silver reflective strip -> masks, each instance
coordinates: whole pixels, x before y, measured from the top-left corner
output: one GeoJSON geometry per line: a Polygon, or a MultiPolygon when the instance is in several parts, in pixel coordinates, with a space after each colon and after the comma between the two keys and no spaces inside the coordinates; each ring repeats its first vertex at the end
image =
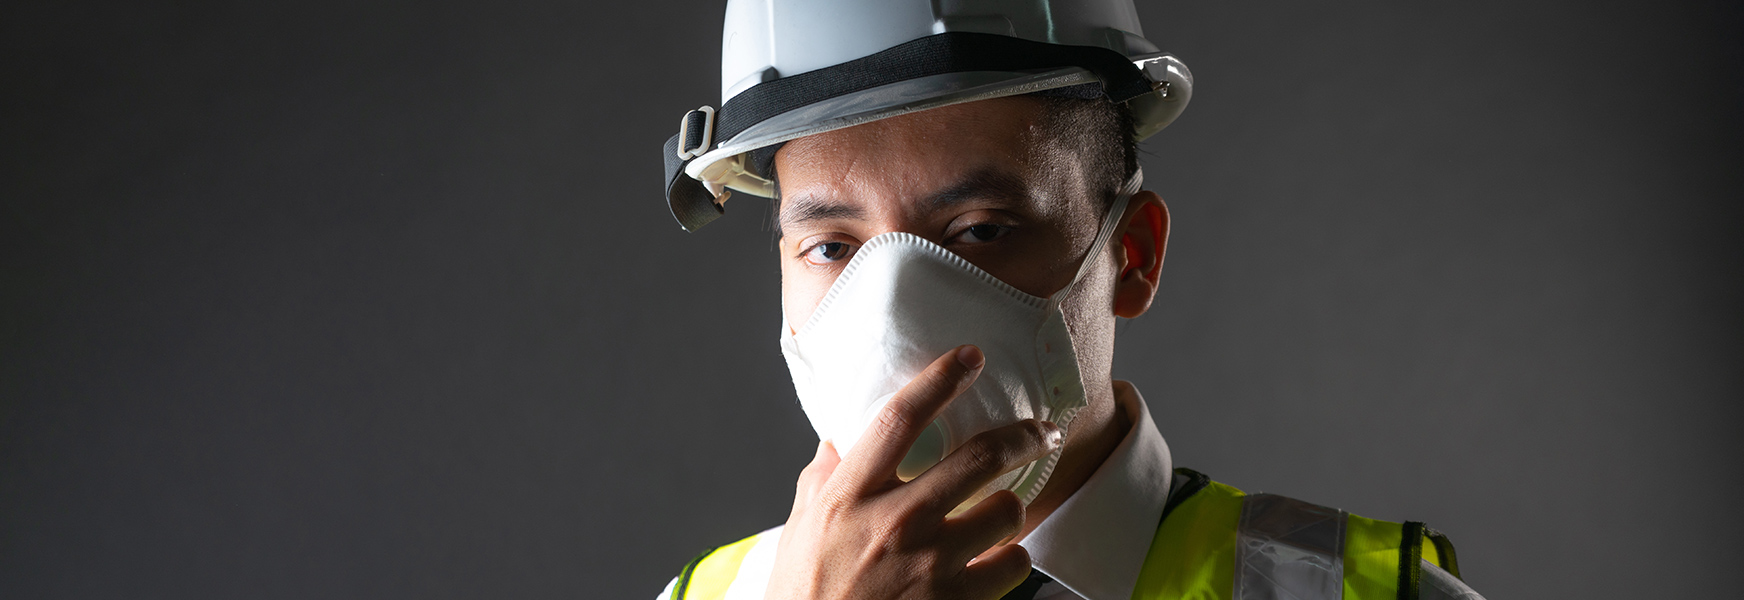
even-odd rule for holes
{"type": "Polygon", "coordinates": [[[1482,596],[1446,571],[1424,559],[1420,564],[1421,578],[1419,588],[1419,600],[1485,600],[1482,596]]]}
{"type": "Polygon", "coordinates": [[[1312,600],[1341,598],[1343,569],[1342,558],[1346,517],[1343,511],[1270,494],[1257,494],[1244,497],[1237,539],[1235,577],[1233,584],[1233,600],[1312,600]]]}

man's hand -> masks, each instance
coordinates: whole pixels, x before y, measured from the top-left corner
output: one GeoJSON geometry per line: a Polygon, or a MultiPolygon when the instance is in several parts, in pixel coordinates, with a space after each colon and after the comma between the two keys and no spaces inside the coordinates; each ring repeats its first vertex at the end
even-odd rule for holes
{"type": "Polygon", "coordinates": [[[899,599],[922,600],[944,599],[995,600],[1021,583],[1030,571],[1029,555],[1021,546],[1001,543],[1017,534],[1024,521],[1024,508],[1011,491],[996,492],[955,518],[945,518],[951,510],[1000,475],[1054,451],[1062,442],[1061,429],[1050,423],[1028,420],[979,434],[921,475],[906,483],[897,478],[896,469],[923,429],[975,380],[985,360],[974,346],[962,346],[939,358],[894,396],[844,461],[827,442],[820,445],[816,458],[800,474],[794,506],[780,539],[774,569],[765,595],[769,600],[899,599]]]}

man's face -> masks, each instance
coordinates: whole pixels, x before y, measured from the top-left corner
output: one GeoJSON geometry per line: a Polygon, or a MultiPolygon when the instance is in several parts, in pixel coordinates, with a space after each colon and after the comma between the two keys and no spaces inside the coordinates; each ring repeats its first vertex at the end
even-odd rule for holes
{"type": "MultiPolygon", "coordinates": [[[[789,141],[774,158],[782,192],[777,219],[785,317],[795,330],[805,323],[844,267],[866,240],[888,232],[907,232],[941,245],[1003,281],[1031,295],[1046,297],[1069,284],[1095,235],[1103,213],[1104,199],[1092,196],[1093,184],[1072,149],[1049,143],[1037,126],[1043,103],[1018,96],[938,108],[789,141]]],[[[1107,298],[1107,285],[1088,284],[1085,295],[1107,298]]]]}

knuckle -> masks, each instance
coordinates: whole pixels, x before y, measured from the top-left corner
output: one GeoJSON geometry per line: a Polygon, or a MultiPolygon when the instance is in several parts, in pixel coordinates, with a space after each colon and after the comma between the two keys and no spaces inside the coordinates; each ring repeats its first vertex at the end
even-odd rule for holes
{"type": "Polygon", "coordinates": [[[1031,565],[1031,559],[1026,549],[1022,545],[1012,544],[1008,553],[1008,558],[1006,562],[1006,570],[1013,578],[1021,581],[1027,573],[1031,565]]]}
{"type": "Polygon", "coordinates": [[[912,545],[905,534],[905,530],[899,524],[887,521],[879,521],[859,529],[863,536],[863,559],[874,562],[885,562],[902,558],[913,559],[912,545]]]}
{"type": "MultiPolygon", "coordinates": [[[[897,396],[898,401],[909,407],[926,404],[930,400],[935,399],[942,395],[942,388],[927,374],[923,374],[910,382],[897,396]]],[[[892,402],[893,406],[897,402],[892,402]]]]}
{"type": "Polygon", "coordinates": [[[901,548],[900,542],[892,536],[882,534],[875,530],[870,534],[863,547],[861,559],[869,564],[875,564],[885,562],[891,558],[900,554],[901,548]]]}
{"type": "Polygon", "coordinates": [[[995,472],[1003,465],[1004,454],[997,445],[986,439],[982,439],[977,442],[966,445],[963,449],[966,453],[967,468],[971,471],[976,473],[995,472]]]}
{"type": "Polygon", "coordinates": [[[884,544],[888,544],[893,548],[899,547],[903,540],[903,527],[900,519],[888,516],[879,516],[874,518],[868,526],[872,537],[884,544]]]}
{"type": "Polygon", "coordinates": [[[995,430],[979,434],[962,448],[966,451],[970,468],[978,472],[997,474],[1004,471],[1024,453],[1025,445],[1009,430],[995,430]]]}
{"type": "Polygon", "coordinates": [[[923,552],[913,558],[912,571],[929,574],[929,579],[936,581],[943,578],[949,574],[949,561],[937,552],[923,552]]]}
{"type": "Polygon", "coordinates": [[[840,489],[827,486],[818,492],[814,500],[814,504],[819,515],[829,521],[842,521],[852,513],[853,505],[846,492],[840,489]]]}
{"type": "Polygon", "coordinates": [[[1000,574],[1002,579],[1007,579],[1021,581],[1027,573],[1031,562],[1026,549],[1022,546],[1017,544],[1011,544],[1002,548],[996,562],[992,565],[994,572],[1000,574]]]}
{"type": "Polygon", "coordinates": [[[881,412],[878,418],[879,424],[884,430],[892,432],[905,431],[913,428],[917,419],[911,403],[903,401],[900,397],[892,402],[881,412]]]}
{"type": "Polygon", "coordinates": [[[1044,445],[1049,432],[1043,425],[1041,421],[1031,418],[1019,422],[1020,427],[1024,441],[1029,443],[1037,447],[1044,445]]]}
{"type": "Polygon", "coordinates": [[[986,501],[989,505],[988,509],[994,521],[1002,525],[1014,525],[1021,526],[1025,517],[1025,508],[1016,495],[1008,490],[1002,490],[988,497],[986,501]]]}

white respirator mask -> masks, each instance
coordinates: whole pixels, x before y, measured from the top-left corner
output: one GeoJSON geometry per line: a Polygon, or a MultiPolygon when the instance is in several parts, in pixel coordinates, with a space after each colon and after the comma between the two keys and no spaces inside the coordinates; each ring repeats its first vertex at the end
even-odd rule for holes
{"type": "MultiPolygon", "coordinates": [[[[957,345],[974,344],[985,354],[985,364],[977,379],[924,430],[898,468],[898,477],[909,481],[981,432],[1032,418],[1052,422],[1065,431],[1079,410],[1087,404],[1082,374],[1061,306],[1102,253],[1129,201],[1142,184],[1142,170],[1125,183],[1100,225],[1099,231],[1070,284],[1048,298],[1032,296],[1008,285],[941,246],[909,233],[893,232],[871,238],[852,257],[803,327],[794,332],[784,320],[780,343],[802,407],[820,438],[831,442],[845,458],[894,395],[933,362],[957,345]]],[[[1060,455],[1060,450],[999,477],[956,508],[954,515],[999,490],[1011,490],[1027,506],[1046,483],[1060,455]]]]}

